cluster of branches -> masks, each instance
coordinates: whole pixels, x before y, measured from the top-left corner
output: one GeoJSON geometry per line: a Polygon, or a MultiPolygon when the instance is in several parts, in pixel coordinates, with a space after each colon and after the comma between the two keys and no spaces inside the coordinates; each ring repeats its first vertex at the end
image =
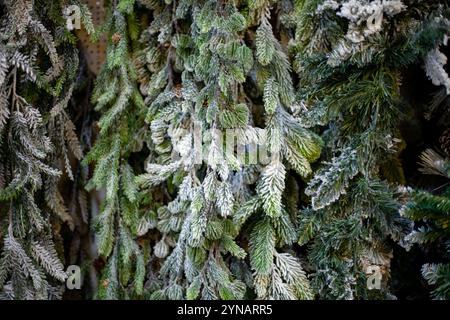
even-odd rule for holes
{"type": "Polygon", "coordinates": [[[293,49],[296,55],[296,67],[303,74],[299,90],[307,109],[302,115],[307,123],[325,126],[322,135],[325,141],[324,160],[329,159],[327,163],[320,167],[306,189],[306,194],[310,196],[312,210],[306,210],[301,219],[301,244],[310,243],[309,259],[314,266],[313,282],[321,298],[362,298],[375,297],[367,290],[365,273],[369,265],[377,265],[381,268],[384,281],[381,290],[376,293],[375,298],[392,298],[388,283],[394,242],[405,246],[405,237],[410,231],[410,221],[399,212],[404,196],[402,185],[406,183],[400,155],[405,146],[400,130],[400,124],[410,106],[401,91],[403,71],[415,64],[424,64],[427,75],[435,85],[446,86],[445,57],[438,49],[445,44],[449,28],[449,10],[445,3],[436,2],[392,0],[386,1],[300,1],[296,11],[297,25],[296,43],[293,49]]]}
{"type": "Polygon", "coordinates": [[[62,16],[63,2],[53,2],[20,0],[14,1],[1,1],[2,13],[0,20],[0,221],[1,230],[0,285],[2,298],[25,299],[40,299],[59,298],[64,290],[63,282],[67,278],[63,264],[61,231],[63,224],[73,230],[75,223],[65,204],[58,185],[64,175],[73,181],[71,159],[81,160],[83,155],[73,123],[66,108],[74,88],[78,67],[78,52],[75,46],[77,39],[64,27],[65,21],[62,16]]]}
{"type": "MultiPolygon", "coordinates": [[[[446,44],[450,23],[450,12],[444,1],[396,0],[379,1],[353,0],[118,0],[105,2],[106,21],[95,29],[86,5],[80,2],[2,1],[6,14],[0,18],[0,210],[1,226],[0,291],[3,298],[60,298],[66,276],[63,265],[61,228],[76,229],[80,222],[91,220],[97,245],[99,281],[93,297],[100,299],[343,299],[394,298],[389,286],[393,246],[400,245],[408,249],[413,243],[426,244],[448,238],[448,192],[441,195],[407,189],[400,155],[405,146],[399,127],[407,103],[401,89],[403,71],[420,63],[433,84],[442,87],[445,98],[450,90],[450,80],[444,68],[446,57],[439,49],[446,44]],[[99,121],[94,124],[95,142],[84,157],[67,107],[75,88],[79,66],[76,37],[64,27],[63,9],[72,3],[81,6],[83,24],[94,42],[103,35],[107,40],[106,58],[90,97],[99,121]],[[100,209],[88,217],[85,191],[75,189],[75,210],[68,210],[59,188],[63,176],[82,183],[87,176],[86,191],[99,193],[100,209]],[[381,268],[383,281],[380,290],[368,291],[365,272],[374,264],[381,268]],[[259,148],[256,163],[248,160],[255,147],[259,148]],[[265,148],[270,157],[262,161],[261,148],[265,148]],[[71,159],[82,170],[72,171],[71,159]]],[[[449,298],[449,268],[447,263],[424,265],[422,274],[434,288],[433,298],[449,298]]],[[[448,161],[428,152],[424,157],[434,170],[448,177],[448,161]]]]}
{"type": "MultiPolygon", "coordinates": [[[[141,2],[153,17],[152,22],[138,33],[132,1],[121,1],[112,6],[107,25],[109,42],[106,62],[93,95],[97,110],[103,111],[99,124],[100,134],[96,144],[84,161],[97,163],[89,187],[106,188],[104,206],[96,219],[100,254],[107,262],[97,295],[102,298],[139,297],[181,299],[236,299],[255,296],[262,298],[312,298],[313,294],[298,257],[289,247],[295,241],[297,212],[294,199],[288,208],[284,203],[286,171],[291,169],[306,179],[312,172],[310,164],[319,157],[322,142],[319,136],[305,129],[291,113],[299,107],[295,97],[290,62],[270,23],[271,13],[269,2],[230,3],[218,1],[141,2]],[[267,136],[272,160],[266,165],[246,163],[246,157],[240,159],[233,148],[230,153],[221,153],[226,129],[233,129],[245,150],[251,144],[262,144],[262,136],[267,136]],[[199,165],[196,161],[196,127],[207,133],[202,137],[200,154],[205,154],[205,161],[199,165]]],[[[296,197],[295,179],[291,179],[292,197],[296,197]]],[[[288,32],[280,26],[280,32],[288,32]]]]}

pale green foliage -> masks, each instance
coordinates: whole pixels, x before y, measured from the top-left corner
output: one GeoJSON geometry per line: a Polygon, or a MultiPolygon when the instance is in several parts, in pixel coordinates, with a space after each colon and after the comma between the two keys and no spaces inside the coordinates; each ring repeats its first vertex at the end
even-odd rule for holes
{"type": "Polygon", "coordinates": [[[269,217],[275,218],[279,217],[281,213],[282,207],[281,201],[282,193],[284,189],[285,169],[283,165],[280,161],[281,160],[274,158],[270,164],[266,166],[261,176],[261,181],[258,187],[258,193],[262,201],[264,210],[269,217]]]}
{"type": "Polygon", "coordinates": [[[270,14],[268,6],[266,12],[262,18],[260,26],[259,26],[256,34],[256,38],[255,42],[257,47],[257,51],[256,53],[258,60],[262,65],[266,65],[271,62],[275,52],[275,47],[276,39],[273,37],[272,28],[268,20],[270,14]]]}
{"type": "Polygon", "coordinates": [[[271,221],[267,219],[263,219],[257,224],[255,226],[250,237],[250,259],[252,268],[259,275],[270,275],[272,271],[273,262],[275,250],[275,240],[276,242],[275,232],[270,222],[271,221]]]}
{"type": "Polygon", "coordinates": [[[143,122],[145,115],[143,108],[144,104],[136,84],[136,73],[131,60],[130,47],[136,35],[132,30],[136,27],[133,12],[134,1],[119,1],[116,6],[112,6],[105,25],[107,35],[110,39],[106,55],[106,62],[99,74],[93,96],[93,101],[97,110],[101,110],[103,114],[99,121],[100,133],[95,145],[84,159],[86,163],[95,162],[95,168],[91,179],[88,184],[87,189],[105,189],[105,196],[99,214],[95,217],[94,226],[97,233],[98,253],[107,260],[106,266],[102,273],[97,297],[104,299],[116,299],[133,294],[139,296],[143,296],[143,286],[146,269],[146,257],[136,242],[137,233],[142,232],[142,228],[148,228],[146,217],[139,215],[137,204],[138,198],[138,188],[133,168],[127,160],[131,153],[140,151],[143,146],[141,138],[145,133],[143,122]],[[130,290],[120,289],[130,286],[130,290]]]}
{"type": "Polygon", "coordinates": [[[315,210],[321,209],[329,205],[339,199],[340,196],[345,193],[351,179],[358,173],[358,169],[356,161],[356,151],[349,149],[345,149],[336,157],[332,158],[329,166],[322,169],[316,173],[314,177],[309,183],[308,187],[305,192],[312,198],[312,205],[315,210]]]}

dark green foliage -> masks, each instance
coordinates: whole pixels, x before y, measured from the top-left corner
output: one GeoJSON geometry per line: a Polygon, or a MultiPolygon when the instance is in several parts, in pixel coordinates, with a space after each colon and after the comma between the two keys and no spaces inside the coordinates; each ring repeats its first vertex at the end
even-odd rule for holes
{"type": "MultiPolygon", "coordinates": [[[[296,54],[296,68],[305,75],[300,81],[300,95],[308,109],[302,116],[306,118],[303,122],[312,125],[310,118],[315,120],[317,125],[324,126],[325,153],[325,164],[316,173],[306,189],[306,194],[312,197],[312,211],[308,210],[301,214],[300,229],[307,234],[300,234],[300,244],[310,244],[309,259],[314,268],[313,283],[321,298],[367,298],[374,295],[366,289],[365,274],[368,266],[374,265],[381,266],[384,282],[390,278],[390,261],[392,257],[392,241],[400,242],[409,231],[407,220],[399,216],[400,196],[394,187],[405,183],[399,156],[403,146],[402,138],[399,128],[405,101],[400,88],[404,68],[424,60],[427,74],[435,85],[445,84],[444,78],[436,80],[437,73],[443,71],[429,55],[443,43],[445,34],[449,29],[448,10],[443,5],[414,1],[369,2],[359,1],[312,1],[308,0],[297,3],[297,41],[292,49],[296,54]],[[373,4],[375,11],[365,10],[373,4]],[[365,12],[374,13],[370,17],[365,12]]],[[[388,283],[383,282],[379,297],[387,298],[391,295],[388,283]]]]}
{"type": "MultiPolygon", "coordinates": [[[[408,201],[402,209],[402,213],[407,217],[415,222],[415,227],[406,239],[409,247],[413,244],[422,244],[429,247],[434,244],[441,244],[444,248],[444,252],[443,256],[447,263],[427,263],[422,266],[422,274],[428,283],[432,288],[431,297],[435,299],[441,299],[445,300],[450,298],[450,264],[448,261],[450,250],[449,245],[450,227],[450,188],[445,184],[445,188],[441,191],[435,190],[435,193],[419,190],[408,190],[408,201]]],[[[421,156],[422,163],[422,172],[426,174],[440,175],[448,179],[450,178],[450,163],[448,158],[444,158],[434,151],[428,148],[421,156]]]]}

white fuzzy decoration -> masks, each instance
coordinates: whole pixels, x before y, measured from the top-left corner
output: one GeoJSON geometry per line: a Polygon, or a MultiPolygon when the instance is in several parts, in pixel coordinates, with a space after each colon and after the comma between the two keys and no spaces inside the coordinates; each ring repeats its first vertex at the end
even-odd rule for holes
{"type": "Polygon", "coordinates": [[[340,11],[336,14],[347,19],[350,21],[350,27],[354,35],[347,35],[347,38],[356,40],[355,43],[359,42],[362,37],[362,33],[366,37],[382,30],[382,25],[384,14],[391,17],[403,11],[406,7],[400,0],[378,0],[370,2],[358,0],[348,0],[342,4],[340,11]],[[357,26],[362,26],[361,35],[355,36],[355,31],[357,26]]]}
{"type": "Polygon", "coordinates": [[[364,35],[357,29],[356,29],[355,25],[350,25],[347,33],[345,37],[353,43],[360,43],[364,41],[365,39],[364,35]]]}
{"type": "Polygon", "coordinates": [[[442,85],[446,87],[447,94],[450,94],[450,79],[447,73],[444,68],[447,62],[447,57],[437,48],[428,53],[425,59],[425,70],[428,77],[434,85],[438,86],[442,85]]]}
{"type": "Polygon", "coordinates": [[[317,13],[319,14],[323,12],[323,11],[327,9],[336,10],[340,7],[339,3],[334,0],[326,0],[325,2],[317,7],[317,13]]]}
{"type": "Polygon", "coordinates": [[[349,0],[351,1],[344,2],[339,12],[338,11],[338,15],[347,19],[354,23],[358,23],[359,24],[361,20],[362,19],[366,16],[367,18],[367,9],[363,2],[356,0],[349,0]]]}
{"type": "Polygon", "coordinates": [[[347,43],[339,42],[330,55],[329,62],[332,65],[338,65],[343,61],[347,60],[351,55],[362,50],[363,44],[368,37],[382,31],[384,18],[389,18],[403,11],[406,7],[401,0],[377,0],[373,1],[363,0],[347,0],[343,1],[327,0],[317,8],[318,15],[325,10],[334,10],[338,16],[345,18],[349,21],[348,30],[344,41],[347,43]]]}
{"type": "Polygon", "coordinates": [[[384,15],[391,17],[403,11],[406,7],[400,0],[378,0],[370,2],[366,0],[350,0],[338,2],[334,0],[327,0],[317,8],[317,13],[319,14],[328,9],[337,11],[337,15],[342,17],[350,21],[349,28],[349,32],[346,37],[349,40],[354,43],[362,42],[366,37],[382,30],[382,24],[384,15]]]}
{"type": "Polygon", "coordinates": [[[383,12],[389,16],[393,16],[401,12],[405,9],[406,9],[406,5],[405,5],[399,0],[386,0],[382,2],[383,10],[383,12]]]}

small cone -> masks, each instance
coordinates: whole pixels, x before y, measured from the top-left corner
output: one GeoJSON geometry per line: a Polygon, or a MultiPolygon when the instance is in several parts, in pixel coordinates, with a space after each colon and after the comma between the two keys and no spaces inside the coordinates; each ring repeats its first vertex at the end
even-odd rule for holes
{"type": "Polygon", "coordinates": [[[441,143],[441,148],[445,153],[447,157],[450,157],[450,128],[449,128],[445,130],[439,139],[440,145],[441,143]]]}

